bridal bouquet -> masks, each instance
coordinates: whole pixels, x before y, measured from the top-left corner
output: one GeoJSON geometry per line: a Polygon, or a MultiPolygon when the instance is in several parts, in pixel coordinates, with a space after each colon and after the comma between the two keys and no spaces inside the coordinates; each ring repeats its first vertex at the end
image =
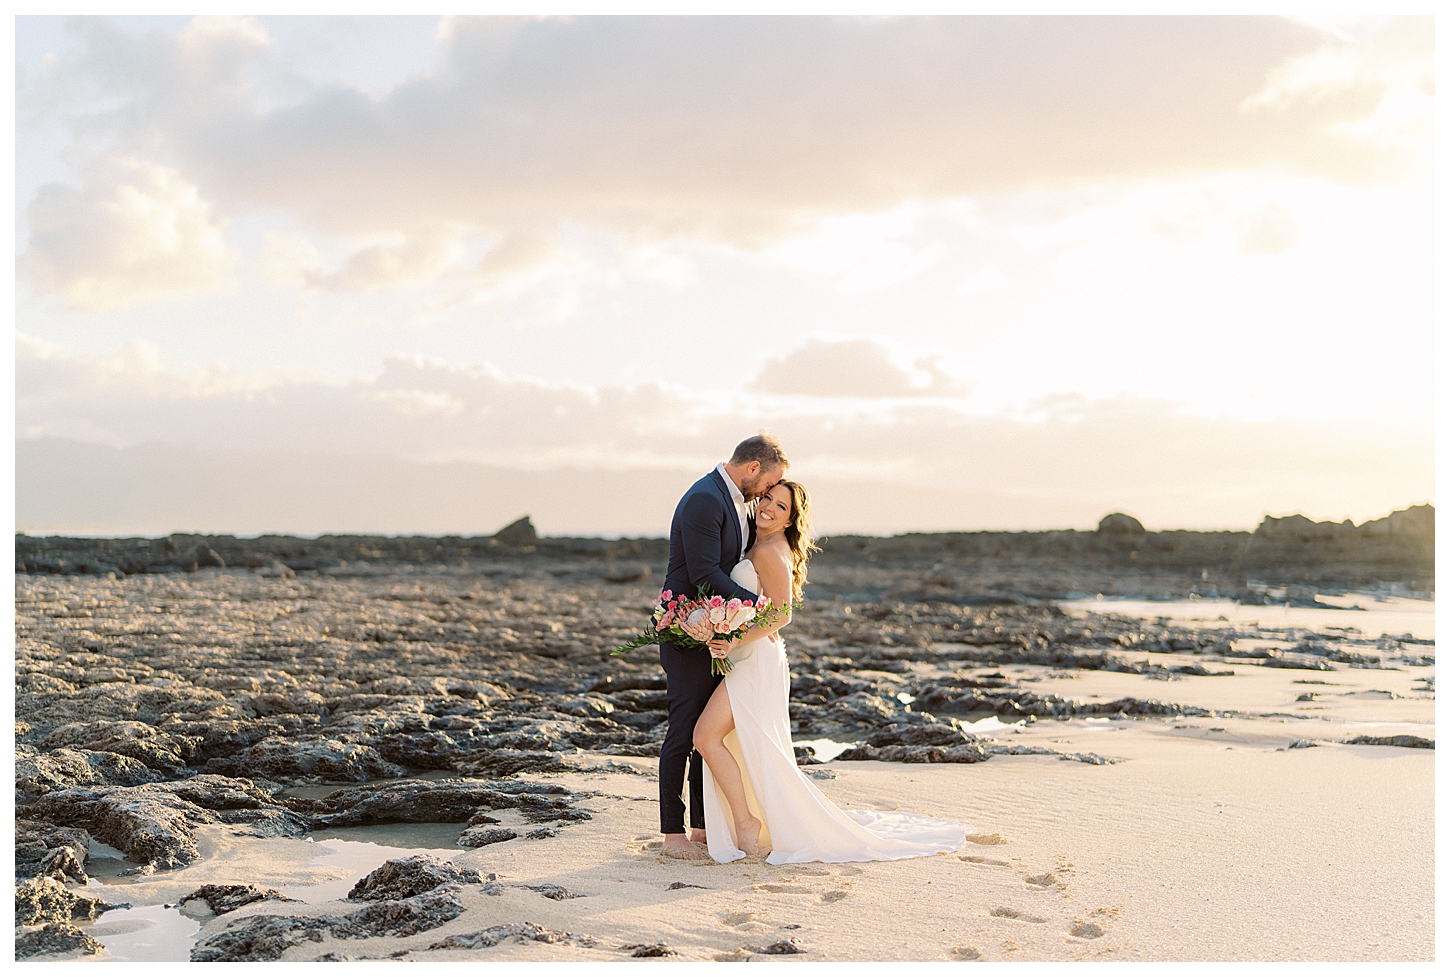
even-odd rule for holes
{"type": "MultiPolygon", "coordinates": [[[[710,595],[706,586],[702,585],[696,598],[690,599],[667,590],[662,591],[655,603],[652,624],[610,654],[617,656],[640,647],[668,642],[684,647],[708,650],[708,646],[689,635],[682,626],[687,621],[693,626],[707,622],[717,638],[728,640],[738,636],[755,624],[768,628],[782,612],[764,595],[756,601],[710,595]]],[[[711,655],[711,674],[724,675],[734,666],[729,658],[717,658],[711,655]]]]}

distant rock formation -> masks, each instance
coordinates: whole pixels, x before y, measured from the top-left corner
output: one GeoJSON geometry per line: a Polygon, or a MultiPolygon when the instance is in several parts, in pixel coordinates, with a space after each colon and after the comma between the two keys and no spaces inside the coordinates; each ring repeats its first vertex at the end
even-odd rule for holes
{"type": "Polygon", "coordinates": [[[1393,512],[1384,518],[1365,522],[1359,528],[1358,532],[1367,535],[1410,536],[1433,540],[1434,536],[1434,507],[1428,503],[1393,512]]]}
{"type": "Polygon", "coordinates": [[[1112,513],[1105,516],[1098,524],[1097,532],[1106,535],[1146,535],[1146,529],[1138,519],[1123,513],[1112,513]]]}
{"type": "Polygon", "coordinates": [[[492,537],[494,541],[500,545],[519,547],[520,546],[530,546],[536,544],[538,540],[538,535],[529,515],[525,515],[497,532],[492,537]]]}
{"type": "Polygon", "coordinates": [[[1434,509],[1432,505],[1424,504],[1396,511],[1380,519],[1368,521],[1357,527],[1349,518],[1339,523],[1328,521],[1316,522],[1298,513],[1283,518],[1266,516],[1253,535],[1264,539],[1307,541],[1318,539],[1351,538],[1362,536],[1394,536],[1433,540],[1434,532],[1434,509]]]}

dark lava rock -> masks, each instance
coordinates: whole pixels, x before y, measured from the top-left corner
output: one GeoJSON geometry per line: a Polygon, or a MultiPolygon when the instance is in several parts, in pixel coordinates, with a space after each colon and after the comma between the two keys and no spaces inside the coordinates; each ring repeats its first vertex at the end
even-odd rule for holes
{"type": "Polygon", "coordinates": [[[262,740],[287,733],[287,725],[281,721],[262,719],[217,719],[205,721],[179,720],[168,722],[161,728],[166,732],[185,737],[193,742],[192,751],[195,760],[202,763],[215,757],[227,757],[240,753],[262,740]]]}
{"type": "Polygon", "coordinates": [[[442,823],[467,821],[481,810],[519,809],[533,820],[558,820],[565,815],[586,813],[570,811],[574,796],[564,788],[554,784],[509,780],[480,782],[451,780],[404,780],[382,785],[340,789],[321,799],[288,798],[283,801],[292,810],[305,814],[317,823],[332,826],[386,823],[442,823]]]}
{"type": "Polygon", "coordinates": [[[808,746],[794,746],[795,761],[798,766],[817,764],[822,763],[816,756],[815,748],[808,746]]]}
{"type": "Polygon", "coordinates": [[[473,933],[452,935],[430,946],[429,950],[454,949],[476,949],[496,946],[505,939],[516,938],[551,944],[563,944],[591,947],[599,945],[595,939],[586,935],[577,935],[562,931],[551,930],[531,922],[525,922],[520,924],[503,924],[473,933]]]}
{"type": "Polygon", "coordinates": [[[526,515],[496,532],[492,538],[493,542],[503,546],[520,547],[532,545],[538,543],[538,536],[530,517],[526,515]]]}
{"type": "Polygon", "coordinates": [[[544,897],[556,901],[563,901],[568,899],[581,897],[562,886],[547,883],[539,885],[522,886],[524,888],[541,893],[544,897]]]}
{"type": "Polygon", "coordinates": [[[1310,670],[1336,670],[1334,665],[1321,658],[1311,656],[1282,654],[1262,660],[1259,664],[1263,667],[1310,670]]]}
{"type": "Polygon", "coordinates": [[[369,744],[386,760],[412,770],[453,770],[460,753],[465,752],[466,748],[461,748],[456,740],[444,732],[435,730],[416,734],[397,733],[371,739],[369,744]]]}
{"type": "Polygon", "coordinates": [[[409,936],[441,926],[463,914],[464,906],[457,896],[459,886],[445,885],[408,899],[379,902],[342,916],[293,916],[249,915],[202,939],[193,947],[190,959],[195,962],[256,961],[278,960],[288,950],[304,941],[321,942],[324,938],[357,939],[379,936],[409,936]]]}
{"type": "Polygon", "coordinates": [[[464,830],[456,841],[461,847],[475,848],[519,838],[517,832],[507,828],[472,827],[464,830]]]}
{"type": "Polygon", "coordinates": [[[623,949],[632,949],[631,958],[652,958],[678,956],[677,952],[663,943],[648,945],[626,945],[623,949]]]}
{"type": "Polygon", "coordinates": [[[38,876],[20,882],[15,889],[15,921],[17,926],[28,926],[79,919],[91,921],[105,911],[117,907],[103,901],[76,894],[59,881],[45,876],[38,876]]]}
{"type": "Polygon", "coordinates": [[[101,786],[139,786],[165,778],[134,758],[114,753],[86,750],[58,749],[53,751],[17,758],[15,765],[16,803],[23,804],[52,791],[78,787],[101,786]]]}
{"type": "Polygon", "coordinates": [[[391,859],[356,883],[346,898],[369,900],[405,899],[424,893],[441,885],[453,883],[479,883],[483,880],[475,870],[458,868],[451,864],[426,855],[415,855],[400,859],[391,859]]]}
{"type": "Polygon", "coordinates": [[[560,833],[557,828],[543,827],[528,832],[525,837],[532,840],[540,840],[552,837],[557,837],[560,833]]]}
{"type": "Polygon", "coordinates": [[[170,778],[181,776],[199,741],[195,738],[161,732],[148,724],[132,720],[64,724],[54,729],[37,744],[43,751],[63,748],[107,752],[129,757],[170,778]]]}
{"type": "Polygon", "coordinates": [[[896,745],[909,746],[938,746],[953,747],[976,742],[975,737],[950,724],[932,722],[923,724],[913,724],[897,723],[872,734],[866,741],[870,746],[883,747],[896,745]]]}
{"type": "Polygon", "coordinates": [[[551,752],[504,749],[482,749],[467,759],[456,763],[453,768],[464,774],[488,777],[509,777],[521,772],[534,773],[556,772],[570,769],[562,760],[561,753],[551,752]]]}
{"type": "Polygon", "coordinates": [[[985,761],[989,754],[977,743],[963,743],[956,746],[914,746],[896,745],[881,747],[864,744],[845,751],[838,755],[837,760],[875,760],[901,762],[942,763],[972,763],[985,761]]]}
{"type": "Polygon", "coordinates": [[[251,884],[208,884],[178,899],[179,904],[199,900],[207,904],[215,915],[221,915],[260,901],[300,902],[274,889],[263,889],[251,884]]]}
{"type": "Polygon", "coordinates": [[[1365,745],[1388,746],[1410,748],[1435,749],[1434,741],[1416,736],[1410,735],[1395,735],[1391,736],[1360,736],[1344,741],[1348,745],[1365,745]]]}
{"type": "Polygon", "coordinates": [[[39,930],[28,932],[17,937],[15,943],[15,958],[19,960],[45,954],[71,954],[94,955],[105,949],[103,944],[80,928],[70,923],[49,923],[39,930]]]}
{"type": "Polygon", "coordinates": [[[374,747],[325,737],[298,739],[270,737],[255,744],[242,753],[231,757],[215,757],[206,764],[207,771],[242,777],[261,777],[286,783],[317,779],[325,781],[361,782],[401,777],[408,771],[384,759],[374,747]]]}
{"type": "Polygon", "coordinates": [[[302,836],[310,828],[306,820],[272,803],[271,798],[247,781],[201,774],[183,781],[114,788],[78,788],[48,793],[16,813],[26,819],[86,828],[95,838],[122,851],[129,860],[151,868],[172,868],[198,859],[193,826],[220,823],[246,825],[250,833],[259,836],[302,836]]]}
{"type": "Polygon", "coordinates": [[[802,954],[808,952],[796,939],[781,940],[764,947],[747,947],[748,952],[772,955],[783,955],[802,954]]]}
{"type": "Polygon", "coordinates": [[[1112,513],[1103,517],[1098,524],[1097,533],[1103,535],[1132,536],[1146,536],[1146,530],[1140,521],[1134,517],[1123,513],[1112,513]]]}
{"type": "Polygon", "coordinates": [[[40,876],[50,877],[61,882],[72,882],[84,885],[89,881],[84,866],[89,854],[90,836],[84,829],[57,826],[53,824],[22,819],[15,821],[16,841],[16,879],[40,876]]]}

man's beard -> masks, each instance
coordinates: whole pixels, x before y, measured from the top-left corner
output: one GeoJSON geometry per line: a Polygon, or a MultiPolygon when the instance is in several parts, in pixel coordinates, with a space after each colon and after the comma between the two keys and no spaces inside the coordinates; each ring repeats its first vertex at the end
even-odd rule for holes
{"type": "Polygon", "coordinates": [[[743,495],[747,503],[753,503],[763,495],[766,488],[767,474],[763,472],[757,474],[754,478],[743,483],[741,487],[743,495]]]}

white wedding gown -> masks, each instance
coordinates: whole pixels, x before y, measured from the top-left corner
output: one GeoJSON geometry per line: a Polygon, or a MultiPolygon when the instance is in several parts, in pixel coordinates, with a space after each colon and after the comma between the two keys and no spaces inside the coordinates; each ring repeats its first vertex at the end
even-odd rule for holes
{"type": "MultiPolygon", "coordinates": [[[[963,845],[966,826],[957,822],[903,812],[843,811],[831,802],[797,766],[792,745],[789,711],[790,674],[782,644],[760,638],[738,649],[731,657],[734,667],[724,678],[736,728],[724,740],[741,768],[750,812],[763,823],[759,844],[772,850],[766,861],[771,864],[892,860],[955,851],[963,845]]],[[[704,772],[704,802],[709,855],[718,862],[731,862],[746,855],[736,844],[733,816],[707,765],[704,772]]],[[[759,593],[758,576],[747,559],[736,566],[730,577],[742,586],[759,593]]]]}

